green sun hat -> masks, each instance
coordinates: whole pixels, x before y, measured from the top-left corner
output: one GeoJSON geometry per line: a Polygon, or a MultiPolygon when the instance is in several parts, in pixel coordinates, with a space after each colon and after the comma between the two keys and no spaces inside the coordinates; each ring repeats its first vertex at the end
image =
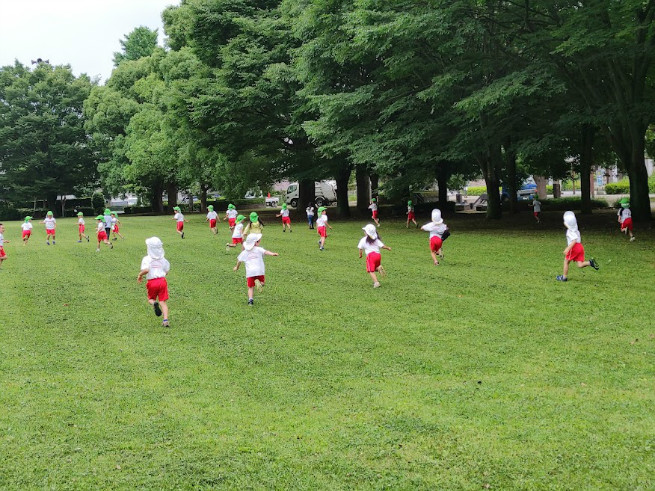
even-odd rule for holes
{"type": "Polygon", "coordinates": [[[83,216],[83,212],[79,212],[78,211],[77,216],[83,216]]]}
{"type": "Polygon", "coordinates": [[[319,207],[317,211],[319,214],[323,212],[324,211],[326,211],[326,207],[319,207]]]}
{"type": "Polygon", "coordinates": [[[258,219],[258,214],[255,212],[251,212],[250,215],[250,221],[252,222],[256,222],[258,219]]]}
{"type": "Polygon", "coordinates": [[[408,200],[407,204],[410,206],[412,205],[412,200],[408,200]]]}
{"type": "Polygon", "coordinates": [[[286,209],[287,209],[287,204],[285,203],[283,203],[281,207],[283,210],[286,209]]]}
{"type": "Polygon", "coordinates": [[[117,217],[117,213],[116,211],[112,211],[111,210],[110,215],[116,215],[117,217]]]}
{"type": "Polygon", "coordinates": [[[30,216],[26,216],[24,220],[26,221],[24,222],[27,222],[33,218],[30,216]]]}
{"type": "Polygon", "coordinates": [[[47,214],[47,216],[53,216],[53,212],[52,211],[48,211],[47,214]]]}
{"type": "Polygon", "coordinates": [[[232,210],[236,208],[235,207],[233,204],[229,204],[228,207],[228,209],[232,210]]]}
{"type": "Polygon", "coordinates": [[[209,211],[213,211],[214,209],[213,205],[208,205],[208,209],[209,211]]]}
{"type": "Polygon", "coordinates": [[[108,208],[107,207],[104,211],[105,216],[106,215],[109,215],[111,212],[112,211],[108,208]]]}
{"type": "Polygon", "coordinates": [[[376,202],[376,198],[372,198],[371,200],[372,202],[376,202]]]}
{"type": "Polygon", "coordinates": [[[181,211],[181,208],[178,206],[176,206],[172,209],[175,211],[181,211]]]}
{"type": "Polygon", "coordinates": [[[236,218],[236,223],[239,223],[243,221],[244,219],[245,221],[245,216],[243,215],[238,215],[236,218]]]}
{"type": "Polygon", "coordinates": [[[98,215],[96,218],[96,220],[100,220],[100,221],[104,220],[104,219],[103,215],[98,215]]]}

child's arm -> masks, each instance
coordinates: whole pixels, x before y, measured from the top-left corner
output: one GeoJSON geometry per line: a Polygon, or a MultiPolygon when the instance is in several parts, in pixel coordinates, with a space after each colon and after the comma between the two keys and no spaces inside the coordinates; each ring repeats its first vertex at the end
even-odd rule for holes
{"type": "Polygon", "coordinates": [[[359,251],[359,257],[360,259],[364,256],[362,254],[363,250],[362,249],[358,249],[359,251]]]}
{"type": "Polygon", "coordinates": [[[564,255],[567,255],[569,252],[577,242],[578,241],[575,241],[573,242],[567,246],[563,252],[564,255]]]}
{"type": "Polygon", "coordinates": [[[278,217],[281,217],[281,214],[277,214],[274,216],[278,217]]]}
{"type": "Polygon", "coordinates": [[[264,253],[265,255],[274,256],[279,256],[279,254],[274,252],[269,251],[265,251],[264,253]]]}
{"type": "Polygon", "coordinates": [[[149,269],[142,269],[139,273],[137,277],[137,282],[141,284],[143,276],[147,275],[147,274],[149,271],[149,269]]]}
{"type": "Polygon", "coordinates": [[[233,267],[233,271],[237,272],[241,263],[241,261],[237,260],[237,262],[234,268],[233,267]]]}
{"type": "Polygon", "coordinates": [[[383,249],[385,249],[391,251],[391,248],[388,246],[384,245],[380,247],[383,249]]]}

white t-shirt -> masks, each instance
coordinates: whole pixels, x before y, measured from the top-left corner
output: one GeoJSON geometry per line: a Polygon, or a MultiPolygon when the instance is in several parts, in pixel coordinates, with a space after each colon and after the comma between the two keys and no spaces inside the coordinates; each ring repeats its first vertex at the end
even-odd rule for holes
{"type": "Polygon", "coordinates": [[[174,218],[175,218],[177,222],[183,222],[184,220],[184,216],[182,213],[178,212],[176,214],[175,212],[174,218]]]}
{"type": "Polygon", "coordinates": [[[308,217],[310,216],[314,216],[314,207],[312,206],[306,208],[306,213],[308,217]]]}
{"type": "Polygon", "coordinates": [[[238,255],[238,261],[245,263],[246,271],[246,277],[260,276],[265,274],[265,267],[263,258],[266,251],[264,248],[255,246],[249,251],[244,250],[238,255]]]}
{"type": "Polygon", "coordinates": [[[207,219],[212,220],[216,220],[218,215],[217,212],[213,211],[211,211],[207,213],[207,219]]]}
{"type": "Polygon", "coordinates": [[[627,218],[631,218],[631,210],[628,208],[622,208],[620,215],[621,223],[623,223],[627,218]]]}
{"type": "Polygon", "coordinates": [[[242,238],[243,230],[244,227],[243,222],[239,222],[241,223],[236,224],[233,231],[232,238],[242,238]]]}
{"type": "Polygon", "coordinates": [[[3,247],[4,243],[4,239],[3,234],[0,233],[0,247],[3,247]]]}
{"type": "Polygon", "coordinates": [[[288,217],[289,215],[289,210],[287,209],[281,209],[281,217],[288,217]]]}
{"type": "Polygon", "coordinates": [[[105,226],[104,222],[100,221],[97,224],[97,230],[98,232],[103,231],[105,230],[105,226]]]}
{"type": "Polygon", "coordinates": [[[376,211],[378,208],[377,204],[375,203],[371,203],[371,204],[368,208],[372,210],[372,211],[376,211]]]}
{"type": "Polygon", "coordinates": [[[534,200],[533,202],[533,206],[534,212],[541,212],[541,202],[537,200],[534,200]]]}
{"type": "Polygon", "coordinates": [[[33,228],[33,226],[31,222],[24,222],[21,226],[22,230],[25,231],[31,231],[33,228]]]}
{"type": "Polygon", "coordinates": [[[85,222],[83,218],[81,217],[79,218],[78,219],[78,225],[85,225],[85,222]]]}
{"type": "Polygon", "coordinates": [[[236,218],[238,214],[238,211],[234,209],[228,209],[226,212],[226,216],[229,218],[236,218]]]}
{"type": "Polygon", "coordinates": [[[53,216],[53,218],[50,218],[46,217],[44,220],[46,230],[55,230],[56,220],[53,216]]]}
{"type": "Polygon", "coordinates": [[[446,231],[447,227],[445,223],[437,224],[430,222],[430,223],[423,225],[421,229],[430,233],[429,236],[431,238],[435,236],[442,237],[443,233],[446,231]]]}
{"type": "Polygon", "coordinates": [[[569,245],[574,242],[581,242],[581,236],[579,230],[573,230],[567,229],[566,235],[567,241],[567,245],[569,245]]]}
{"type": "Polygon", "coordinates": [[[112,222],[112,226],[113,228],[116,224],[118,220],[116,217],[113,217],[111,221],[112,222]]]}
{"type": "Polygon", "coordinates": [[[111,228],[112,226],[112,217],[109,215],[104,215],[104,228],[111,228]]]}
{"type": "Polygon", "coordinates": [[[327,214],[322,214],[317,218],[316,223],[317,227],[324,227],[326,226],[328,221],[328,217],[327,214]]]}
{"type": "Polygon", "coordinates": [[[141,270],[149,269],[146,278],[147,280],[164,277],[166,276],[170,269],[170,263],[164,258],[158,259],[154,259],[149,256],[145,256],[142,260],[141,266],[141,270]]]}
{"type": "Polygon", "coordinates": [[[371,254],[369,253],[375,252],[380,253],[380,248],[385,245],[377,237],[374,242],[369,242],[367,237],[363,237],[359,242],[357,249],[364,250],[366,255],[371,254]]]}

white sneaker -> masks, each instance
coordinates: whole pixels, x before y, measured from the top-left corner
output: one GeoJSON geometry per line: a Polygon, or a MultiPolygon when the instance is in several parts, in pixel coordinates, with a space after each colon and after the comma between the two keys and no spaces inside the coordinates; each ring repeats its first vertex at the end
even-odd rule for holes
{"type": "Polygon", "coordinates": [[[98,248],[97,247],[96,252],[100,252],[100,249],[98,248]]]}
{"type": "Polygon", "coordinates": [[[633,236],[633,237],[630,238],[630,242],[634,241],[636,239],[637,238],[633,236]]]}
{"type": "Polygon", "coordinates": [[[263,290],[263,286],[260,281],[261,280],[256,279],[255,281],[255,285],[258,292],[261,293],[263,290]]]}
{"type": "Polygon", "coordinates": [[[376,282],[373,284],[373,288],[379,288],[381,286],[380,283],[381,282],[376,282]]]}

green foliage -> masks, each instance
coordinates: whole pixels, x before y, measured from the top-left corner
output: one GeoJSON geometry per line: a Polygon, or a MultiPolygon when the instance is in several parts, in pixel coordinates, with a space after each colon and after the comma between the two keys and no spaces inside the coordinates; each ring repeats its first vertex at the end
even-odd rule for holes
{"type": "Polygon", "coordinates": [[[471,186],[467,187],[467,195],[472,196],[479,196],[487,192],[487,190],[486,186],[471,186]]]}
{"type": "Polygon", "coordinates": [[[113,61],[115,68],[124,61],[132,61],[152,55],[157,45],[157,39],[158,35],[157,30],[151,30],[143,25],[135,29],[129,34],[124,36],[124,39],[119,41],[122,48],[122,52],[115,52],[113,61]]]}
{"type": "MultiPolygon", "coordinates": [[[[582,206],[582,201],[580,197],[565,197],[563,198],[553,198],[541,200],[542,204],[542,209],[545,211],[554,211],[581,210],[582,206]]],[[[608,208],[609,206],[608,202],[603,199],[591,199],[591,207],[597,209],[608,208]]]]}
{"type": "Polygon", "coordinates": [[[605,193],[610,195],[615,194],[629,194],[630,190],[630,185],[629,180],[624,179],[615,183],[609,183],[605,185],[605,193]]]}

